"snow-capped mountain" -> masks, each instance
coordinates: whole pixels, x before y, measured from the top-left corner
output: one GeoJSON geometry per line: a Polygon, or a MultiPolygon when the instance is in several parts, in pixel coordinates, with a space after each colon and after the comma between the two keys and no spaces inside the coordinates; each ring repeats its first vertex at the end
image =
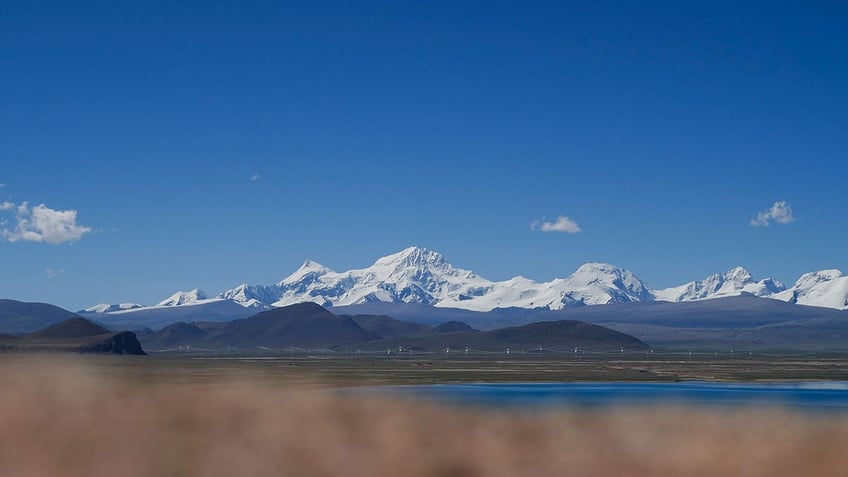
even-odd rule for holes
{"type": "Polygon", "coordinates": [[[848,309],[848,276],[843,275],[840,270],[825,270],[803,274],[791,288],[771,296],[772,298],[796,304],[842,309],[848,309]]]}
{"type": "Polygon", "coordinates": [[[342,272],[336,272],[309,259],[296,271],[273,286],[253,286],[243,285],[223,293],[218,297],[231,299],[244,303],[256,301],[278,307],[308,301],[327,306],[338,306],[377,302],[402,302],[485,311],[500,307],[511,307],[560,309],[566,306],[588,305],[653,300],[651,292],[632,272],[607,264],[591,263],[582,266],[568,278],[541,283],[520,276],[497,283],[478,276],[470,271],[454,267],[439,253],[422,248],[410,247],[400,252],[379,259],[370,267],[342,272]]]}
{"type": "Polygon", "coordinates": [[[270,303],[276,301],[278,297],[278,290],[276,286],[266,286],[242,284],[235,288],[226,291],[218,295],[216,299],[232,300],[246,308],[263,309],[271,309],[270,303]]]}
{"type": "Polygon", "coordinates": [[[145,307],[144,305],[131,303],[111,304],[107,304],[99,304],[83,309],[78,313],[109,313],[118,311],[136,309],[145,307]]]}
{"type": "Polygon", "coordinates": [[[208,299],[207,295],[202,290],[194,289],[188,292],[180,291],[176,292],[168,298],[160,302],[155,306],[159,307],[165,307],[189,305],[197,304],[208,299]]]}
{"type": "Polygon", "coordinates": [[[450,298],[439,302],[435,306],[467,309],[477,311],[489,311],[496,308],[518,307],[523,308],[535,308],[542,307],[557,310],[570,306],[593,305],[626,302],[651,301],[653,297],[645,284],[629,271],[612,265],[601,263],[586,263],[566,279],[556,279],[549,282],[536,282],[521,276],[500,282],[493,282],[485,293],[458,300],[450,298]]]}
{"type": "Polygon", "coordinates": [[[747,294],[778,299],[793,303],[842,309],[848,309],[848,278],[835,269],[804,274],[790,290],[774,279],[755,280],[745,268],[739,267],[676,287],[652,291],[638,277],[628,270],[604,263],[586,263],[566,278],[540,282],[519,276],[503,281],[492,281],[452,265],[440,253],[423,248],[412,247],[379,259],[369,267],[339,272],[307,259],[300,268],[277,283],[270,285],[255,285],[243,284],[210,298],[198,289],[187,292],[180,291],[153,307],[144,308],[137,305],[97,305],[83,311],[113,314],[134,313],[138,311],[200,305],[237,304],[248,310],[257,311],[304,302],[313,302],[326,306],[354,305],[374,302],[411,303],[440,307],[484,311],[508,307],[561,309],[568,307],[628,302],[660,301],[683,302],[747,294]]]}
{"type": "Polygon", "coordinates": [[[340,273],[308,260],[296,271],[275,285],[280,293],[273,306],[283,306],[309,300],[324,305],[351,305],[378,301],[416,303],[430,305],[436,305],[445,300],[465,300],[484,294],[492,288],[492,282],[477,276],[472,272],[454,267],[439,253],[422,248],[410,247],[398,253],[381,258],[368,268],[352,270],[340,273]]]}
{"type": "Polygon", "coordinates": [[[747,270],[742,267],[736,267],[724,273],[711,275],[703,280],[690,282],[680,286],[653,291],[655,299],[660,301],[681,302],[749,294],[760,297],[769,296],[787,289],[782,283],[770,278],[756,281],[747,270]]]}
{"type": "MultiPolygon", "coordinates": [[[[650,291],[644,283],[630,271],[612,265],[600,263],[590,263],[581,266],[570,276],[564,280],[562,284],[572,302],[589,305],[625,302],[652,301],[653,297],[650,291]]],[[[559,282],[557,279],[549,283],[559,282]]]]}

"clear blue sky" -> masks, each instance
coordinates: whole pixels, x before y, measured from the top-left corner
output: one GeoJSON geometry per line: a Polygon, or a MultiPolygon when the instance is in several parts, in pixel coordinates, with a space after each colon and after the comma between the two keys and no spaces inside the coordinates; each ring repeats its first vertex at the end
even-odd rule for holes
{"type": "Polygon", "coordinates": [[[540,281],[567,275],[585,261],[604,261],[631,269],[653,288],[671,286],[743,264],[757,277],[772,276],[791,284],[803,271],[848,267],[848,5],[844,2],[379,2],[54,2],[33,1],[0,3],[0,210],[0,297],[51,302],[74,310],[97,302],[156,302],[176,290],[199,287],[213,294],[243,282],[272,283],[294,271],[306,256],[338,270],[369,265],[376,258],[414,244],[438,250],[455,264],[495,280],[520,274],[540,281]],[[752,220],[781,200],[791,205],[793,221],[753,227],[752,220]],[[579,225],[580,233],[531,231],[531,224],[554,221],[564,215],[579,225]]]}

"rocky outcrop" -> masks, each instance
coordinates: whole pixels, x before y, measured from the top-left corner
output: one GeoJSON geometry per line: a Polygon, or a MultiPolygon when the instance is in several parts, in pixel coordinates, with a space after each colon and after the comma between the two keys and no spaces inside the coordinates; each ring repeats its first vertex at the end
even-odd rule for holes
{"type": "Polygon", "coordinates": [[[107,353],[118,354],[141,355],[146,355],[134,332],[125,331],[116,334],[101,342],[84,346],[79,349],[80,352],[87,353],[107,353]]]}

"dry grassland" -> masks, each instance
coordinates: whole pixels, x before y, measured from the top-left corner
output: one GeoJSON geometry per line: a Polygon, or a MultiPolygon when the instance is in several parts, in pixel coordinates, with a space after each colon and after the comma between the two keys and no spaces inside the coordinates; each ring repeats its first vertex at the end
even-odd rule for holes
{"type": "Polygon", "coordinates": [[[606,409],[586,411],[515,412],[449,407],[436,404],[347,395],[278,381],[229,377],[207,382],[145,382],[111,373],[105,374],[79,360],[58,355],[39,359],[3,356],[0,367],[0,477],[57,476],[395,476],[402,477],[435,476],[453,477],[476,476],[757,476],[848,475],[848,418],[768,409],[725,412],[690,409],[606,409]]]}

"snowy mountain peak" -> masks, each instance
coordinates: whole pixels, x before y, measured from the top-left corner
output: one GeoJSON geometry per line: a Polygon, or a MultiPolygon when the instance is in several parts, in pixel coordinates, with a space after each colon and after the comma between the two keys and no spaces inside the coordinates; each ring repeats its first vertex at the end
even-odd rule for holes
{"type": "Polygon", "coordinates": [[[631,279],[635,277],[632,272],[620,267],[606,263],[596,262],[590,262],[582,265],[569,277],[589,281],[604,278],[620,279],[624,278],[631,279]]]}
{"type": "Polygon", "coordinates": [[[576,269],[575,273],[584,273],[593,272],[606,273],[610,272],[615,273],[622,271],[623,269],[614,265],[608,263],[600,262],[588,262],[581,265],[576,269]]]}
{"type": "Polygon", "coordinates": [[[839,309],[848,309],[848,276],[844,276],[840,270],[832,269],[803,274],[796,282],[793,287],[771,297],[780,300],[803,305],[820,306],[839,309]]]}
{"type": "Polygon", "coordinates": [[[281,287],[287,285],[299,282],[308,276],[317,277],[330,273],[334,273],[333,270],[307,258],[303,263],[296,271],[276,284],[281,287]]]}
{"type": "Polygon", "coordinates": [[[269,304],[277,300],[278,296],[278,288],[273,286],[249,285],[245,283],[234,288],[223,292],[216,297],[220,299],[232,300],[247,308],[266,309],[270,308],[269,304]]]}
{"type": "Polygon", "coordinates": [[[566,280],[576,285],[581,284],[588,285],[594,283],[602,283],[608,286],[622,287],[639,294],[647,293],[647,288],[644,283],[629,270],[609,264],[592,262],[582,265],[571,275],[566,280]]]}
{"type": "Polygon", "coordinates": [[[803,274],[795,283],[795,287],[805,287],[813,285],[817,283],[827,282],[841,278],[845,275],[840,270],[836,269],[830,269],[828,270],[824,270],[813,272],[803,274]]]}
{"type": "Polygon", "coordinates": [[[565,289],[563,305],[567,305],[572,301],[576,304],[583,304],[588,305],[621,302],[648,301],[654,299],[650,291],[644,283],[634,274],[629,270],[606,263],[591,262],[580,266],[574,273],[564,280],[555,280],[551,283],[557,283],[565,289]]]}
{"type": "Polygon", "coordinates": [[[682,286],[653,291],[656,300],[676,302],[690,301],[748,294],[756,296],[768,296],[785,290],[785,286],[778,281],[769,278],[757,281],[752,276],[744,267],[737,266],[724,273],[714,274],[702,280],[690,282],[682,286]]]}
{"type": "Polygon", "coordinates": [[[299,268],[298,270],[323,270],[327,268],[324,266],[307,258],[299,268]]]}
{"type": "Polygon", "coordinates": [[[442,266],[447,263],[445,259],[440,253],[420,247],[413,246],[405,249],[397,253],[386,256],[379,259],[375,262],[374,266],[404,265],[402,266],[442,266]]]}
{"type": "Polygon", "coordinates": [[[744,267],[738,266],[729,270],[723,274],[724,280],[734,282],[741,283],[750,281],[753,277],[744,267]]]}
{"type": "Polygon", "coordinates": [[[446,299],[464,299],[481,294],[489,287],[491,282],[478,277],[469,271],[456,268],[449,264],[441,254],[421,247],[410,247],[399,252],[377,259],[370,267],[338,273],[324,267],[305,266],[278,284],[280,297],[273,305],[280,306],[305,301],[336,305],[350,305],[377,301],[418,303],[434,305],[446,299]]]}
{"type": "Polygon", "coordinates": [[[396,278],[405,277],[414,281],[442,280],[446,277],[461,277],[467,279],[477,279],[478,277],[472,272],[454,267],[440,253],[419,247],[410,247],[398,253],[380,258],[368,269],[380,278],[396,278]]]}
{"type": "Polygon", "coordinates": [[[207,295],[202,291],[198,289],[194,289],[187,292],[179,291],[156,305],[158,307],[178,306],[185,305],[195,304],[200,301],[208,299],[207,295]]]}

